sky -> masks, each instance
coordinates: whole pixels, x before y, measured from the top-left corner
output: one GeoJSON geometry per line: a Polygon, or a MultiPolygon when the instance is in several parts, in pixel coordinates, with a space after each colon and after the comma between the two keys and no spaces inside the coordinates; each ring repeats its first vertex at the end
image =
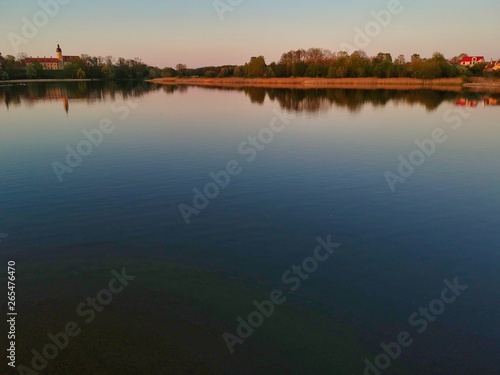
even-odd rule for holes
{"type": "Polygon", "coordinates": [[[282,53],[293,49],[317,47],[338,51],[353,47],[359,47],[372,57],[379,52],[390,52],[394,58],[403,53],[408,60],[414,52],[428,58],[437,50],[449,58],[460,54],[483,55],[488,59],[500,59],[500,45],[497,40],[500,33],[500,2],[496,0],[418,0],[363,0],[355,1],[319,0],[179,0],[175,1],[163,0],[0,0],[0,53],[16,55],[19,51],[35,57],[55,56],[56,43],[60,43],[65,55],[109,56],[131,58],[140,57],[145,63],[162,68],[182,63],[190,67],[245,63],[253,56],[264,55],[268,63],[279,60],[282,53]],[[59,9],[44,19],[42,3],[55,3],[59,9]],[[36,31],[30,34],[23,30],[26,20],[35,22],[36,31]],[[399,3],[398,12],[388,13],[389,4],[399,3]],[[378,22],[374,14],[385,10],[383,18],[378,22]],[[357,30],[371,33],[362,39],[357,30]]]}

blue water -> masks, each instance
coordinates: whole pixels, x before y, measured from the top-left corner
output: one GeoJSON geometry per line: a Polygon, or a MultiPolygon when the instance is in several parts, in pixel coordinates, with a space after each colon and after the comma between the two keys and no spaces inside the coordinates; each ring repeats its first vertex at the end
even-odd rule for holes
{"type": "MultiPolygon", "coordinates": [[[[489,94],[328,90],[218,90],[202,88],[114,87],[76,85],[0,88],[6,102],[0,105],[0,232],[10,234],[2,246],[17,249],[59,248],[97,244],[121,244],[131,253],[153,249],[177,261],[227,275],[245,278],[272,287],[282,287],[281,274],[313,253],[317,237],[330,237],[342,245],[337,254],[322,265],[293,297],[298,304],[313,304],[322,312],[345,319],[357,329],[376,355],[378,342],[393,340],[399,331],[409,329],[408,316],[440,295],[444,280],[457,278],[469,287],[399,360],[409,368],[424,362],[437,373],[500,373],[500,363],[496,357],[500,346],[499,254],[500,232],[500,147],[500,107],[482,104],[489,94]],[[60,183],[51,163],[65,161],[67,145],[74,149],[84,138],[82,131],[96,129],[103,118],[109,118],[116,128],[60,183]],[[187,226],[179,210],[179,204],[192,205],[195,188],[202,190],[211,179],[209,173],[223,171],[230,160],[236,160],[242,170],[187,226]],[[406,158],[417,148],[414,141],[428,139],[436,128],[441,128],[448,138],[392,193],[383,173],[397,171],[400,155],[406,158]],[[275,110],[291,118],[288,125],[250,162],[237,150],[240,143],[257,134],[276,116],[275,110]],[[460,97],[477,100],[480,104],[471,111],[455,104],[460,97]],[[443,117],[450,110],[462,120],[459,130],[443,117]],[[129,116],[115,109],[131,102],[129,116]],[[348,292],[339,297],[338,287],[348,292]]],[[[362,373],[363,357],[358,372],[362,373]]]]}

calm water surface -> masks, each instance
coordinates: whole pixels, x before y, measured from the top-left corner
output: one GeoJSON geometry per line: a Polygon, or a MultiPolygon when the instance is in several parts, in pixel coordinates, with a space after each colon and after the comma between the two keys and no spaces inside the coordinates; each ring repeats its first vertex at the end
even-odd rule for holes
{"type": "Polygon", "coordinates": [[[500,374],[500,286],[498,245],[500,241],[500,112],[499,95],[427,91],[343,90],[225,89],[75,83],[0,87],[0,213],[0,232],[8,235],[1,244],[2,260],[16,259],[20,285],[18,300],[26,324],[19,326],[18,358],[29,366],[32,348],[43,348],[49,333],[75,318],[75,305],[100,291],[111,271],[125,266],[138,273],[135,283],[89,326],[47,368],[55,373],[218,374],[262,373],[279,374],[363,374],[365,357],[372,361],[382,350],[379,344],[393,342],[401,331],[408,331],[414,340],[383,374],[500,374]],[[221,335],[226,331],[236,334],[238,315],[246,318],[253,309],[252,300],[267,298],[274,288],[285,290],[288,300],[231,356],[221,335]],[[178,205],[193,205],[194,189],[202,190],[211,180],[209,173],[223,171],[230,160],[238,161],[241,171],[187,226],[178,205]],[[313,254],[317,237],[329,237],[342,246],[294,291],[281,280],[284,272],[313,254]],[[414,141],[428,139],[439,127],[447,139],[392,192],[383,174],[397,173],[400,160],[418,149],[414,141]],[[53,169],[53,162],[65,163],[68,147],[74,148],[107,117],[114,128],[60,183],[53,169]],[[420,325],[410,325],[409,317],[441,296],[444,279],[455,280],[469,287],[419,334],[420,325]],[[290,119],[284,130],[257,151],[253,161],[238,146],[270,125],[277,112],[290,119]],[[130,355],[113,348],[116,358],[103,357],[104,348],[130,347],[130,355]],[[193,272],[197,275],[180,289],[174,288],[193,272]],[[131,327],[135,325],[152,330],[142,336],[131,327]]]}

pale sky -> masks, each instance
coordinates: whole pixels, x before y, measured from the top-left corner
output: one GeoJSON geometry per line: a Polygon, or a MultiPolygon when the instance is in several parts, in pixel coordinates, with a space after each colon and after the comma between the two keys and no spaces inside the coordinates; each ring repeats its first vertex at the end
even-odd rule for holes
{"type": "MultiPolygon", "coordinates": [[[[4,55],[17,54],[9,39],[9,32],[23,37],[23,16],[32,21],[36,13],[42,11],[40,3],[58,2],[60,10],[43,26],[43,14],[38,21],[41,25],[35,35],[25,39],[17,48],[31,56],[54,56],[57,42],[61,44],[65,55],[74,55],[111,56],[130,58],[139,57],[148,64],[163,67],[184,63],[191,67],[228,64],[243,64],[253,56],[264,55],[268,63],[278,60],[282,53],[294,49],[316,47],[340,51],[344,43],[355,45],[356,27],[364,30],[368,23],[374,21],[372,13],[386,9],[392,0],[339,1],[333,0],[243,0],[231,11],[225,12],[222,21],[214,6],[214,0],[147,0],[143,1],[131,0],[112,1],[94,0],[0,0],[0,52],[4,55]]],[[[442,52],[447,58],[463,53],[483,55],[488,59],[500,59],[500,47],[498,40],[500,33],[500,2],[496,0],[445,0],[441,1],[421,0],[400,0],[402,11],[398,14],[393,14],[387,26],[380,26],[380,32],[371,38],[364,49],[370,57],[380,52],[389,52],[395,57],[402,53],[408,58],[415,52],[426,58],[436,51],[442,52]]],[[[218,4],[229,4],[229,0],[219,0],[218,4]]]]}

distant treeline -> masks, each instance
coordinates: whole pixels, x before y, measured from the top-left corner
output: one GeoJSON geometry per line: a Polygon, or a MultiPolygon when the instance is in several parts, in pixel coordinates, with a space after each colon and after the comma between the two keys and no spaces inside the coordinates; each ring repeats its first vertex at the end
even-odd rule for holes
{"type": "Polygon", "coordinates": [[[25,66],[23,54],[16,59],[14,56],[6,56],[0,67],[0,79],[47,78],[84,78],[113,80],[118,79],[148,79],[164,77],[221,77],[276,78],[299,77],[324,78],[361,78],[366,77],[389,78],[408,78],[429,79],[467,77],[490,75],[500,76],[500,72],[485,72],[486,64],[478,64],[469,67],[458,64],[465,54],[449,59],[437,52],[430,58],[423,58],[416,54],[412,55],[410,61],[406,61],[405,57],[401,55],[394,59],[389,53],[380,53],[373,57],[368,57],[364,51],[356,51],[350,55],[346,52],[335,53],[324,49],[312,48],[306,51],[301,49],[284,53],[279,61],[268,64],[263,56],[253,57],[245,64],[241,66],[229,65],[191,69],[182,64],[173,67],[160,68],[147,65],[139,59],[129,59],[108,57],[93,57],[86,55],[73,59],[60,71],[44,70],[39,63],[25,66]]]}
{"type": "Polygon", "coordinates": [[[17,58],[11,55],[6,56],[3,61],[0,61],[0,79],[62,79],[66,78],[119,80],[122,79],[134,79],[141,80],[149,78],[163,77],[163,72],[160,68],[149,66],[139,59],[128,59],[120,58],[116,59],[110,56],[104,57],[93,57],[88,55],[84,55],[71,59],[69,63],[65,65],[64,70],[44,70],[41,64],[37,62],[27,65],[24,62],[26,55],[22,54],[17,58]]]}
{"type": "MultiPolygon", "coordinates": [[[[485,72],[486,64],[479,64],[469,67],[463,66],[459,64],[462,57],[468,55],[464,54],[448,60],[440,53],[436,53],[430,58],[423,58],[416,54],[412,55],[410,61],[406,61],[405,57],[401,55],[394,59],[389,53],[380,53],[373,57],[368,57],[364,51],[356,51],[350,55],[346,52],[335,53],[324,49],[313,48],[306,51],[301,49],[284,53],[279,61],[267,65],[264,56],[254,57],[243,66],[228,66],[187,69],[181,63],[177,68],[166,71],[167,76],[233,77],[264,78],[276,77],[278,78],[297,77],[326,78],[362,78],[366,77],[387,78],[407,78],[430,79],[482,76],[490,74],[485,72]]],[[[496,76],[500,76],[499,72],[495,72],[496,76]]]]}

